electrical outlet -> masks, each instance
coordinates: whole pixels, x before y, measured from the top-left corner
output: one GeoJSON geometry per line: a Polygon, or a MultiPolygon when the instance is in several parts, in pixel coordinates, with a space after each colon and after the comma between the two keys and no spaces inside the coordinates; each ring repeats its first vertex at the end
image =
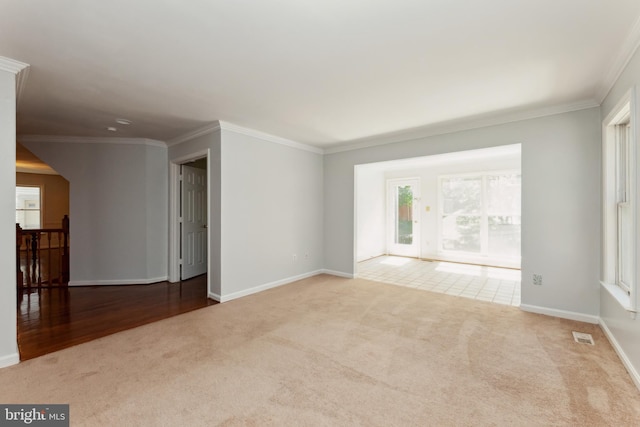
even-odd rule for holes
{"type": "Polygon", "coordinates": [[[309,259],[309,254],[307,253],[305,253],[304,257],[305,259],[309,259]]]}
{"type": "Polygon", "coordinates": [[[542,275],[538,274],[533,274],[533,284],[539,286],[543,285],[542,284],[542,275]]]}
{"type": "Polygon", "coordinates": [[[295,263],[297,260],[297,254],[293,254],[292,257],[292,259],[295,263]]]}

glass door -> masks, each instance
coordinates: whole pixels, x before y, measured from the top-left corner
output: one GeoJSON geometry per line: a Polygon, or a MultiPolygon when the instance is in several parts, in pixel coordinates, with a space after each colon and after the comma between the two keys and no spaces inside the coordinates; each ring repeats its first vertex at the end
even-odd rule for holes
{"type": "Polygon", "coordinates": [[[419,230],[419,183],[419,179],[388,180],[388,251],[390,255],[406,256],[413,257],[419,257],[419,243],[420,239],[419,230]]]}

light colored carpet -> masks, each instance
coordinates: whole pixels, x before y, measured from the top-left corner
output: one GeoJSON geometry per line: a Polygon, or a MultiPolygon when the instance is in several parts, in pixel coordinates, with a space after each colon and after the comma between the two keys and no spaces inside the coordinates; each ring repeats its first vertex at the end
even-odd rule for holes
{"type": "Polygon", "coordinates": [[[513,425],[637,426],[640,419],[640,394],[598,326],[521,312],[518,308],[498,305],[363,280],[350,280],[322,275],[244,298],[210,307],[120,333],[0,370],[0,403],[71,403],[71,425],[111,426],[286,425],[364,425],[371,426],[513,425]],[[593,334],[596,346],[575,343],[572,338],[572,329],[593,334]]]}

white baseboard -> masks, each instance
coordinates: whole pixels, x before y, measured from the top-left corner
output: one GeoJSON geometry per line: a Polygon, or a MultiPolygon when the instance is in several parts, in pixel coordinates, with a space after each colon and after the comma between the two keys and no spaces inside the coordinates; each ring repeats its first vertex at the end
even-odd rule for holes
{"type": "Polygon", "coordinates": [[[257,286],[244,290],[225,295],[217,295],[209,292],[209,297],[222,303],[253,294],[290,283],[317,275],[323,273],[321,269],[316,271],[310,272],[295,276],[290,277],[276,281],[257,286]]]}
{"type": "Polygon", "coordinates": [[[319,273],[323,274],[327,274],[350,279],[354,279],[355,275],[350,273],[346,273],[332,270],[324,269],[319,271],[319,273]]]}
{"type": "Polygon", "coordinates": [[[20,358],[18,353],[13,353],[15,354],[12,354],[0,357],[0,368],[2,368],[14,365],[19,363],[20,362],[20,358]]]}
{"type": "Polygon", "coordinates": [[[212,299],[218,302],[221,302],[221,296],[217,294],[210,292],[209,291],[207,295],[209,299],[212,299]]]}
{"type": "Polygon", "coordinates": [[[594,324],[598,324],[600,319],[599,316],[567,311],[563,310],[548,308],[544,307],[521,304],[520,309],[524,311],[540,314],[556,317],[572,320],[584,322],[594,324]]]}
{"type": "Polygon", "coordinates": [[[133,279],[115,280],[111,280],[75,281],[70,281],[68,286],[101,286],[124,285],[143,285],[156,283],[165,281],[169,280],[167,276],[160,277],[147,279],[133,279]]]}
{"type": "Polygon", "coordinates": [[[603,319],[601,317],[599,324],[605,335],[621,360],[626,369],[630,375],[637,388],[640,390],[640,375],[633,365],[620,345],[613,334],[608,327],[603,319]]]}

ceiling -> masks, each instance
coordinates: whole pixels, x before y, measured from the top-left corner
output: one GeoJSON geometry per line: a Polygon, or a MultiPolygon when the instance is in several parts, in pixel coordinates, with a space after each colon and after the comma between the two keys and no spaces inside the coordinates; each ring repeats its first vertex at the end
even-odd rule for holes
{"type": "Polygon", "coordinates": [[[106,137],[140,137],[167,141],[218,120],[302,143],[327,148],[451,124],[536,111],[565,111],[599,105],[640,39],[640,0],[621,0],[349,0],[212,1],[208,0],[108,0],[0,0],[0,55],[30,64],[28,78],[18,104],[18,134],[106,137]],[[128,127],[115,124],[117,117],[133,121],[128,127]]]}

